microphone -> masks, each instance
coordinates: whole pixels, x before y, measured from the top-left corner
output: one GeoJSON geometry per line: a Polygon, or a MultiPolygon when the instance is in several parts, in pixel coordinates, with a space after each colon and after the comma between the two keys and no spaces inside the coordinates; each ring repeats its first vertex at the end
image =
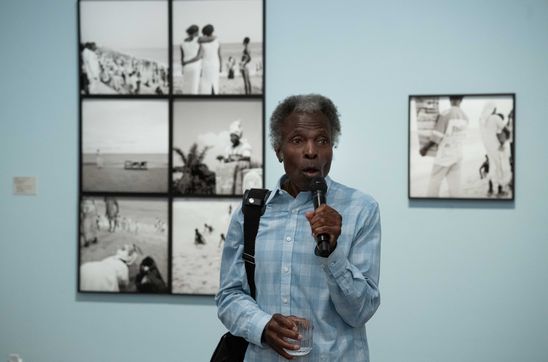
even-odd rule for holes
{"type": "MultiPolygon", "coordinates": [[[[310,192],[311,190],[314,206],[314,208],[316,209],[321,205],[326,203],[326,197],[327,185],[323,177],[319,176],[312,177],[310,184],[310,192]]],[[[316,239],[317,245],[315,249],[315,254],[322,257],[327,257],[330,255],[330,251],[329,234],[322,234],[316,235],[316,239]]]]}

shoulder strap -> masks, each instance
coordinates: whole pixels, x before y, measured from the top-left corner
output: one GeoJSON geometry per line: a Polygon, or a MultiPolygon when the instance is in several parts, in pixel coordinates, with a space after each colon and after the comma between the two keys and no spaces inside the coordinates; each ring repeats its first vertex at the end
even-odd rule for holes
{"type": "Polygon", "coordinates": [[[253,188],[246,191],[243,198],[242,211],[244,215],[244,250],[243,257],[245,265],[248,283],[250,287],[251,296],[255,299],[256,293],[256,288],[254,279],[255,265],[255,240],[258,230],[260,217],[264,212],[266,205],[266,201],[270,193],[269,189],[259,189],[253,188]]]}

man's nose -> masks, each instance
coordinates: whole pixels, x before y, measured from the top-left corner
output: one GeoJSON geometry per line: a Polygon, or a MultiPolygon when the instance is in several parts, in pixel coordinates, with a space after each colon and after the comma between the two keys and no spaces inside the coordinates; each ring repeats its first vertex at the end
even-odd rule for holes
{"type": "Polygon", "coordinates": [[[304,156],[306,158],[313,159],[317,157],[318,156],[317,149],[315,142],[312,140],[305,143],[304,156]]]}

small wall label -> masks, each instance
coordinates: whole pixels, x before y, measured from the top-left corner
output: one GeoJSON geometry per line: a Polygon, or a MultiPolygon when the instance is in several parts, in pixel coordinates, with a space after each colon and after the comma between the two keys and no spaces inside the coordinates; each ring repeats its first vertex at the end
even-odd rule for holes
{"type": "Polygon", "coordinates": [[[13,191],[14,195],[36,195],[36,177],[13,177],[13,191]]]}

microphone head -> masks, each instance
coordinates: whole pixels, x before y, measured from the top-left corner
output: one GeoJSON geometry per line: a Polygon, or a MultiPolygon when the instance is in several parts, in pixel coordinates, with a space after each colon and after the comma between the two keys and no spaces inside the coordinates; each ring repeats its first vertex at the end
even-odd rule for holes
{"type": "Polygon", "coordinates": [[[325,194],[327,190],[327,185],[324,178],[320,176],[316,176],[311,179],[310,184],[310,190],[313,192],[319,191],[325,194]]]}

